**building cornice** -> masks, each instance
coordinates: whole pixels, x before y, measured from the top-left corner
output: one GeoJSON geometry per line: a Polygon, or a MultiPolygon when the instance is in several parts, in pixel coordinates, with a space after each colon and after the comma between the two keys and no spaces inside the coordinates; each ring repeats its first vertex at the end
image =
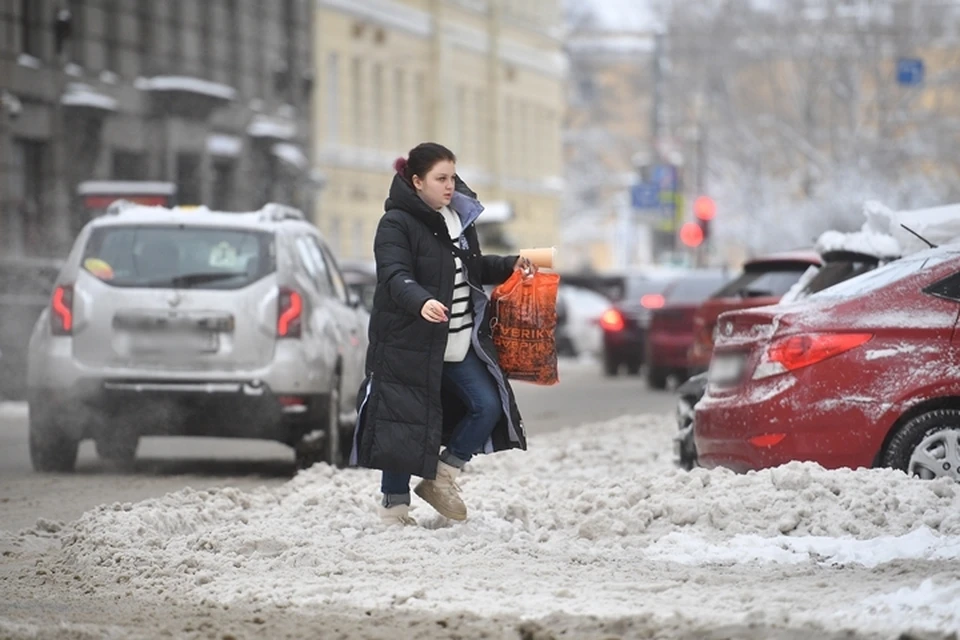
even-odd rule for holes
{"type": "Polygon", "coordinates": [[[317,0],[317,7],[323,9],[332,9],[389,28],[409,33],[416,36],[425,37],[429,36],[433,30],[433,20],[429,13],[421,10],[415,9],[393,0],[317,0]]]}
{"type": "MultiPolygon", "coordinates": [[[[389,28],[401,31],[423,38],[429,37],[437,27],[436,22],[429,13],[409,7],[393,0],[317,0],[317,7],[324,9],[335,10],[389,28]]],[[[508,39],[503,39],[500,43],[499,57],[501,61],[521,67],[552,77],[563,79],[567,74],[568,65],[565,54],[559,51],[546,51],[508,39]]],[[[444,38],[450,45],[485,55],[490,52],[490,36],[483,30],[463,24],[444,22],[442,26],[444,38]]],[[[451,0],[474,7],[487,4],[485,0],[451,0]]]]}

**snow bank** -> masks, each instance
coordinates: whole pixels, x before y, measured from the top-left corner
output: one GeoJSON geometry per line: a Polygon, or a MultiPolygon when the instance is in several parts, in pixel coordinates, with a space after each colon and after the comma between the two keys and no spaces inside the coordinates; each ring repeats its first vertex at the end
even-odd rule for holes
{"type": "Polygon", "coordinates": [[[375,514],[378,474],[367,470],[337,470],[319,464],[277,489],[182,491],[139,503],[104,505],[64,528],[58,570],[77,574],[78,585],[118,585],[130,596],[162,595],[211,602],[310,608],[332,606],[473,612],[482,615],[506,614],[532,618],[558,613],[609,616],[680,614],[718,622],[742,622],[748,614],[857,625],[887,631],[919,624],[935,630],[960,626],[960,609],[948,607],[957,587],[934,573],[957,569],[960,556],[960,487],[946,481],[922,482],[890,470],[827,471],[807,462],[740,476],[724,470],[681,472],[669,463],[673,419],[647,416],[622,419],[532,438],[531,451],[482,456],[470,464],[461,482],[471,515],[465,524],[447,522],[415,498],[416,527],[384,528],[375,514]],[[804,605],[794,597],[796,589],[809,589],[804,605]],[[874,598],[867,616],[863,598],[874,598]]]}

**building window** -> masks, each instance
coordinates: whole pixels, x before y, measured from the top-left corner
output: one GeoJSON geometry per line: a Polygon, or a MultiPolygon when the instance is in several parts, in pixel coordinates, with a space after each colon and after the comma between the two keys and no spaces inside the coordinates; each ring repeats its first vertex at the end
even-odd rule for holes
{"type": "Polygon", "coordinates": [[[418,71],[414,76],[413,86],[416,88],[412,93],[412,98],[411,111],[413,115],[413,121],[412,134],[416,139],[421,140],[429,138],[434,136],[427,133],[430,131],[428,123],[429,115],[424,107],[424,101],[421,91],[416,89],[424,86],[424,74],[418,71]]]}
{"type": "Polygon", "coordinates": [[[328,141],[332,143],[337,143],[339,139],[339,128],[340,124],[339,109],[339,61],[337,53],[330,53],[327,58],[325,103],[326,101],[327,137],[328,141]]]}
{"type": "Polygon", "coordinates": [[[372,112],[373,139],[371,146],[377,148],[385,148],[386,146],[384,139],[384,74],[382,65],[378,64],[373,66],[372,81],[372,86],[373,94],[371,102],[372,112]]]}
{"type": "Polygon", "coordinates": [[[114,150],[112,154],[112,166],[111,177],[116,180],[145,180],[147,177],[147,158],[146,153],[126,150],[114,150]]]}
{"type": "Polygon", "coordinates": [[[85,66],[86,60],[85,50],[87,29],[86,26],[86,15],[85,0],[70,0],[69,4],[70,18],[70,57],[71,61],[81,66],[85,66]]]}
{"type": "Polygon", "coordinates": [[[238,7],[237,0],[227,0],[227,4],[226,8],[229,24],[229,59],[227,63],[229,70],[230,83],[239,90],[241,82],[243,64],[242,60],[243,50],[241,46],[241,16],[238,7]]]}
{"type": "Polygon", "coordinates": [[[198,153],[182,152],[177,154],[176,178],[178,203],[188,205],[197,205],[202,204],[202,182],[201,157],[198,153]]]}
{"type": "Polygon", "coordinates": [[[360,147],[365,146],[365,137],[364,109],[362,83],[362,62],[360,58],[354,58],[352,62],[352,76],[353,102],[351,106],[353,111],[353,142],[355,146],[360,147]]]}
{"type": "Polygon", "coordinates": [[[40,39],[41,31],[41,8],[40,3],[35,0],[21,0],[20,5],[20,22],[21,52],[42,59],[42,55],[40,39]]]}
{"type": "Polygon", "coordinates": [[[142,72],[148,75],[152,75],[154,71],[151,64],[151,56],[155,53],[154,38],[154,34],[157,27],[153,19],[152,4],[152,0],[139,0],[137,10],[137,47],[141,60],[140,60],[142,72]]]}
{"type": "Polygon", "coordinates": [[[404,73],[402,69],[396,69],[394,77],[393,114],[393,125],[395,133],[395,146],[398,150],[403,149],[409,134],[406,130],[406,86],[404,73]]]}
{"type": "Polygon", "coordinates": [[[214,25],[213,27],[214,18],[213,14],[214,10],[213,4],[211,0],[207,0],[199,4],[199,25],[200,45],[201,49],[200,54],[200,63],[204,77],[214,78],[214,25]]]}
{"type": "Polygon", "coordinates": [[[213,163],[213,182],[212,205],[214,209],[222,211],[228,211],[232,208],[233,198],[235,167],[234,163],[230,161],[219,160],[213,163]]]}
{"type": "Polygon", "coordinates": [[[19,168],[21,177],[20,202],[16,216],[15,226],[19,226],[21,235],[28,253],[40,253],[49,248],[49,239],[46,235],[52,228],[50,217],[50,210],[45,200],[48,172],[48,146],[45,142],[19,139],[15,141],[15,162],[19,168]]]}
{"type": "Polygon", "coordinates": [[[119,13],[120,9],[116,0],[104,0],[102,7],[105,17],[105,23],[106,27],[104,37],[106,50],[105,69],[116,72],[120,71],[120,56],[121,38],[119,13]]]}
{"type": "Polygon", "coordinates": [[[476,91],[474,99],[474,105],[477,115],[476,121],[477,131],[475,139],[477,156],[476,163],[480,166],[484,166],[489,167],[494,165],[489,156],[491,147],[489,137],[492,133],[490,129],[491,116],[488,112],[486,93],[481,89],[476,91]]]}
{"type": "Polygon", "coordinates": [[[297,65],[298,31],[299,27],[296,12],[295,0],[283,0],[283,32],[282,37],[285,43],[285,54],[284,71],[286,75],[285,92],[288,102],[294,106],[297,102],[297,91],[298,83],[294,80],[297,76],[297,65]]]}
{"type": "Polygon", "coordinates": [[[181,35],[183,31],[182,8],[180,0],[170,0],[169,5],[170,24],[168,25],[169,47],[168,51],[170,68],[169,71],[181,71],[183,64],[181,35]]]}
{"type": "Polygon", "coordinates": [[[352,257],[357,258],[363,257],[365,255],[364,248],[366,243],[364,223],[362,220],[355,220],[353,223],[353,238],[352,257]]]}
{"type": "Polygon", "coordinates": [[[340,217],[336,216],[331,218],[329,226],[329,242],[332,249],[336,255],[342,255],[341,223],[340,217]]]}
{"type": "Polygon", "coordinates": [[[255,94],[258,98],[264,96],[265,68],[266,48],[263,42],[264,35],[264,31],[263,27],[265,14],[264,5],[265,0],[253,0],[254,10],[254,49],[257,53],[253,55],[254,65],[254,74],[256,86],[255,94]]]}

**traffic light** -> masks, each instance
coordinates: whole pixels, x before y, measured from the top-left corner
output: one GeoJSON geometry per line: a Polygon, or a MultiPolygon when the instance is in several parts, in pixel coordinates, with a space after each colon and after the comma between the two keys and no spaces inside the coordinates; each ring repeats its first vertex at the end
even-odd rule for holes
{"type": "Polygon", "coordinates": [[[710,233],[710,224],[716,214],[716,205],[714,200],[707,196],[700,196],[694,201],[693,210],[702,234],[702,240],[708,240],[710,233]]]}
{"type": "Polygon", "coordinates": [[[679,234],[681,242],[688,247],[695,248],[699,246],[704,241],[704,234],[700,224],[693,222],[686,222],[681,228],[679,234]]]}

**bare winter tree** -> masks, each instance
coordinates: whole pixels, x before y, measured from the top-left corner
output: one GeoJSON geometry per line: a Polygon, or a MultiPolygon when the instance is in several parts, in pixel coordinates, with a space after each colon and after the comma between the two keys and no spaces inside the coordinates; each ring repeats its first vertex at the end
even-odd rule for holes
{"type": "Polygon", "coordinates": [[[933,0],[809,0],[760,3],[756,0],[719,0],[712,4],[700,3],[696,12],[677,4],[671,15],[669,34],[670,101],[681,127],[696,132],[709,190],[725,205],[715,227],[718,233],[748,238],[751,251],[809,245],[812,238],[828,228],[848,229],[862,224],[861,205],[873,197],[895,208],[925,206],[960,197],[956,186],[960,163],[950,151],[958,140],[960,44],[947,27],[957,22],[957,4],[933,0]],[[929,73],[922,87],[898,85],[894,67],[898,56],[924,55],[929,73]],[[703,150],[702,137],[709,137],[709,149],[703,150]],[[747,233],[760,227],[768,233],[747,233]]]}

